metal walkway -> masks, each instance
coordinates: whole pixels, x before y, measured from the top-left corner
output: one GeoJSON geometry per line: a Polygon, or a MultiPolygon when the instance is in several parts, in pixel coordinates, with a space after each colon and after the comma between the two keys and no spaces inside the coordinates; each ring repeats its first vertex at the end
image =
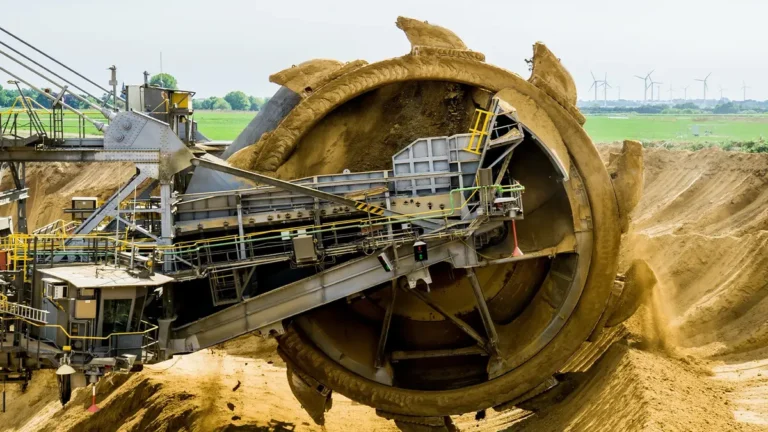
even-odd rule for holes
{"type": "Polygon", "coordinates": [[[172,339],[183,341],[183,350],[195,350],[211,346],[250,332],[257,331],[268,334],[270,328],[279,327],[283,320],[384,283],[401,276],[407,276],[415,285],[416,279],[429,279],[427,267],[445,261],[451,261],[455,267],[464,267],[476,264],[474,254],[464,242],[453,240],[431,247],[428,260],[419,263],[414,260],[412,247],[409,245],[398,248],[397,259],[393,259],[393,271],[388,272],[384,270],[376,255],[359,258],[331,268],[325,271],[260,295],[186,325],[174,329],[172,339]]]}

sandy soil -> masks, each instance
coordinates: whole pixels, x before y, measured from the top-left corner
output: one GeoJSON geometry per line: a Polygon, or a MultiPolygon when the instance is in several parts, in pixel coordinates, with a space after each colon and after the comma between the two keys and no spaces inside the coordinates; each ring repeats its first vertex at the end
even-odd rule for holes
{"type": "MultiPolygon", "coordinates": [[[[135,171],[133,164],[125,163],[31,163],[27,164],[27,186],[29,190],[29,198],[27,204],[28,226],[30,231],[43,226],[58,219],[71,220],[70,216],[65,214],[63,210],[71,207],[71,197],[76,196],[94,196],[103,201],[111,195],[133,175],[135,171]]],[[[0,182],[0,190],[11,190],[13,182],[10,172],[3,170],[0,182]]],[[[16,222],[16,204],[0,206],[0,215],[13,215],[16,222]]]]}
{"type": "MultiPolygon", "coordinates": [[[[577,383],[571,393],[563,393],[556,404],[531,414],[517,409],[499,413],[489,409],[479,422],[472,413],[455,420],[462,430],[526,430],[563,431],[665,430],[678,431],[768,430],[768,303],[766,230],[768,192],[764,186],[768,157],[711,150],[692,153],[651,148],[645,152],[645,194],[632,215],[633,222],[622,246],[622,269],[636,258],[646,259],[660,281],[648,302],[627,324],[630,334],[625,341],[613,345],[590,371],[565,375],[565,383],[577,383]]],[[[148,367],[142,373],[111,377],[98,384],[100,412],[92,416],[83,410],[89,403],[89,390],[79,390],[65,409],[58,410],[51,372],[41,371],[25,394],[9,393],[14,415],[0,414],[0,430],[319,430],[289,392],[284,366],[274,352],[274,343],[247,336],[222,346],[148,367]]],[[[324,430],[394,430],[393,424],[380,418],[370,408],[336,395],[324,430]]],[[[604,156],[616,147],[601,148],[604,156]]]]}

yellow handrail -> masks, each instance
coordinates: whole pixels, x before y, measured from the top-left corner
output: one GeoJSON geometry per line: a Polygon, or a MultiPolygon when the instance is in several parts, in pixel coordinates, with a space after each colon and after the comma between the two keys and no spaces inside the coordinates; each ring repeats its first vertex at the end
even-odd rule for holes
{"type": "Polygon", "coordinates": [[[60,325],[56,324],[39,324],[24,318],[12,318],[0,317],[0,321],[12,321],[19,320],[40,328],[58,328],[66,337],[70,339],[93,340],[107,340],[113,336],[132,335],[144,335],[158,329],[158,326],[142,320],[141,322],[152,327],[140,332],[117,332],[111,333],[107,336],[86,336],[70,335],[66,329],[60,325]]]}

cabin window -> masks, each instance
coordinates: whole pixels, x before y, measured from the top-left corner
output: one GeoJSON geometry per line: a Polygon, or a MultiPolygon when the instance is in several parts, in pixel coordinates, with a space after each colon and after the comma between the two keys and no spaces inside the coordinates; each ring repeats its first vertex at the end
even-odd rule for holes
{"type": "Polygon", "coordinates": [[[127,332],[130,319],[130,312],[133,299],[108,299],[103,301],[104,307],[102,330],[102,335],[107,336],[113,333],[123,332],[127,332]]]}

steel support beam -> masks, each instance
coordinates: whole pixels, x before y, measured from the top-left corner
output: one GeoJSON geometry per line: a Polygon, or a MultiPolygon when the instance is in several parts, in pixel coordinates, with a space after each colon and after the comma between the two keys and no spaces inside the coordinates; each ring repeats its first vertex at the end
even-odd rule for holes
{"type": "Polygon", "coordinates": [[[478,308],[488,339],[489,344],[491,349],[495,351],[498,344],[498,336],[491,316],[481,287],[474,271],[472,268],[466,269],[467,275],[471,283],[478,308]]]}
{"type": "Polygon", "coordinates": [[[396,300],[396,296],[398,289],[397,287],[398,279],[393,279],[391,287],[391,297],[390,302],[386,309],[384,318],[382,323],[375,361],[375,367],[378,368],[383,367],[385,363],[385,357],[386,345],[392,317],[396,300]]]}
{"type": "Polygon", "coordinates": [[[160,159],[159,152],[155,150],[146,151],[140,150],[129,151],[109,150],[37,150],[26,148],[15,148],[7,151],[0,151],[0,162],[124,162],[147,163],[159,163],[160,159]]]}
{"type": "MultiPolygon", "coordinates": [[[[212,156],[201,158],[195,158],[191,161],[193,165],[200,166],[268,185],[281,189],[303,195],[314,197],[341,205],[346,206],[378,215],[391,216],[402,216],[402,214],[378,207],[319,190],[254,172],[240,169],[213,160],[212,156]]],[[[435,230],[443,227],[443,222],[421,219],[412,221],[413,224],[421,226],[430,230],[435,230]]]]}
{"type": "Polygon", "coordinates": [[[18,200],[23,200],[29,197],[28,193],[29,189],[25,188],[23,189],[16,189],[4,192],[0,192],[0,206],[9,204],[18,200]]]}
{"type": "MultiPolygon", "coordinates": [[[[394,279],[396,275],[383,269],[375,254],[347,262],[333,267],[318,274],[284,286],[252,298],[174,330],[174,339],[186,339],[185,346],[195,350],[211,346],[244,334],[262,329],[286,319],[394,279]]],[[[452,262],[456,267],[466,266],[467,261],[462,243],[458,240],[430,246],[429,261],[418,263],[414,261],[412,249],[410,245],[400,247],[397,261],[398,275],[406,275],[415,270],[444,261],[452,262]]],[[[473,333],[478,338],[485,343],[480,335],[473,333]]]]}
{"type": "Polygon", "coordinates": [[[410,289],[404,286],[400,286],[403,290],[410,293],[425,303],[441,315],[453,323],[469,336],[476,341],[478,345],[487,351],[489,351],[489,342],[478,333],[468,324],[464,321],[450,313],[437,303],[427,294],[422,292],[417,289],[410,289]]]}

